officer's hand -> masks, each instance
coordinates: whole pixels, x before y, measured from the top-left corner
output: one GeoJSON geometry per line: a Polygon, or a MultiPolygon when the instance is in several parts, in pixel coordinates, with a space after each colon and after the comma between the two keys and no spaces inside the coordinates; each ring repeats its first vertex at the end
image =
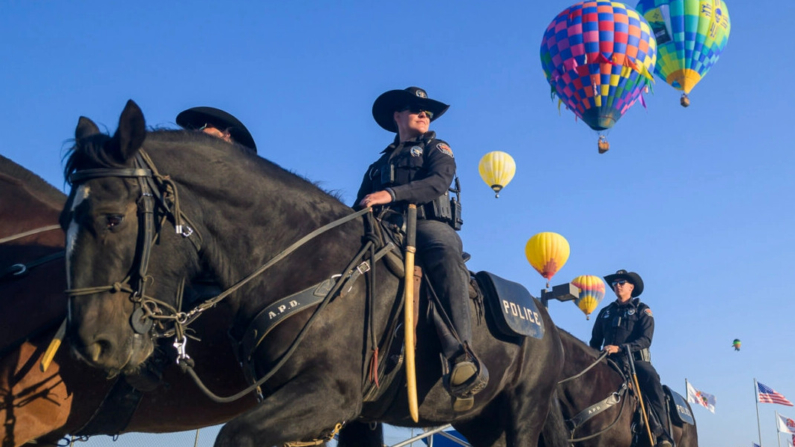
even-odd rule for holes
{"type": "Polygon", "coordinates": [[[619,346],[613,345],[606,345],[603,350],[609,354],[613,354],[618,353],[620,349],[619,346]]]}
{"type": "Polygon", "coordinates": [[[374,193],[369,194],[364,197],[359,204],[363,208],[387,204],[392,202],[392,198],[388,191],[379,191],[374,193]]]}

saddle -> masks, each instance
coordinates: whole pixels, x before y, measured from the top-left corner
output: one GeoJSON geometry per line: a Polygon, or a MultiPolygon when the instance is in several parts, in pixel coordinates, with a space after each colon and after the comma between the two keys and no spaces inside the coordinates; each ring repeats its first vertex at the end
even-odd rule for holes
{"type": "Polygon", "coordinates": [[[666,397],[666,403],[668,407],[670,416],[672,423],[680,427],[684,426],[686,424],[691,425],[695,425],[695,420],[693,416],[691,407],[685,398],[676,392],[670,389],[667,385],[663,385],[663,389],[666,397]]]}

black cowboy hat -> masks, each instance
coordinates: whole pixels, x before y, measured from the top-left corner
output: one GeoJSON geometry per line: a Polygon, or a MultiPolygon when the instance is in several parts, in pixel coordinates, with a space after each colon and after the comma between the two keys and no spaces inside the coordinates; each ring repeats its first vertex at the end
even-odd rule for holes
{"type": "Polygon", "coordinates": [[[603,277],[609,286],[612,282],[618,279],[625,279],[634,285],[634,288],[631,295],[632,297],[636,297],[641,295],[644,288],[644,284],[642,278],[637,273],[633,272],[628,272],[622,269],[613,274],[603,277]]]}
{"type": "Polygon", "coordinates": [[[393,117],[394,112],[402,109],[408,106],[417,106],[434,114],[430,121],[434,121],[446,112],[450,106],[439,101],[433,100],[427,97],[427,93],[423,89],[416,87],[409,87],[403,90],[390,90],[380,95],[373,104],[372,113],[375,120],[381,127],[388,131],[397,133],[398,129],[393,117]]]}
{"type": "Polygon", "coordinates": [[[176,123],[180,126],[186,129],[196,130],[207,124],[222,130],[227,128],[234,141],[245,147],[257,152],[256,145],[251,135],[245,126],[236,118],[232,115],[222,110],[211,107],[195,107],[186,110],[178,114],[176,118],[176,123]]]}

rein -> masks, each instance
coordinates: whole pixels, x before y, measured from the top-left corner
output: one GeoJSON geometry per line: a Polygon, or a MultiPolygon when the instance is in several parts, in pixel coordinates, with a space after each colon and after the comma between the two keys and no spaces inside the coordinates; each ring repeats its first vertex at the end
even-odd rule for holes
{"type": "Polygon", "coordinates": [[[25,237],[37,234],[44,232],[60,229],[60,225],[55,224],[57,225],[53,225],[42,227],[13,235],[4,238],[0,238],[0,244],[8,242],[25,237]]]}
{"type": "MultiPolygon", "coordinates": [[[[139,232],[139,246],[136,250],[136,261],[138,265],[138,282],[135,289],[130,285],[131,275],[113,285],[67,290],[69,297],[75,297],[106,292],[128,292],[137,307],[131,318],[133,329],[142,334],[152,331],[153,337],[175,337],[174,347],[178,350],[177,362],[184,372],[188,373],[202,391],[211,399],[220,403],[232,402],[256,391],[284,365],[297,348],[320,313],[353,275],[356,270],[361,272],[363,267],[359,262],[369,251],[373,265],[383,253],[374,254],[375,237],[365,237],[366,242],[346,267],[342,276],[328,292],[278,363],[265,375],[241,392],[229,397],[218,397],[206,387],[193,369],[193,362],[184,350],[187,340],[185,329],[205,311],[211,308],[306,243],[325,232],[365,215],[372,221],[372,208],[367,208],[338,219],[311,232],[282,251],[256,270],[220,294],[203,302],[188,312],[183,312],[167,303],[149,296],[145,295],[145,283],[150,277],[146,275],[151,249],[166,219],[172,220],[177,233],[188,239],[193,233],[201,240],[199,233],[194,230],[195,225],[180,211],[176,185],[167,177],[159,174],[147,154],[141,148],[135,160],[137,168],[111,168],[89,169],[73,173],[69,178],[73,185],[92,179],[108,177],[135,178],[141,187],[141,196],[139,200],[139,217],[142,222],[139,232]],[[169,320],[173,322],[174,329],[159,334],[154,331],[153,324],[155,320],[169,320]],[[164,213],[156,233],[154,229],[154,198],[164,213]],[[168,310],[170,314],[163,314],[161,308],[168,310]],[[182,220],[192,225],[183,227],[182,220]]],[[[181,304],[183,287],[178,288],[177,302],[181,304]]],[[[190,239],[198,252],[201,245],[190,239]]]]}
{"type": "MultiPolygon", "coordinates": [[[[37,259],[26,264],[21,263],[13,264],[0,272],[0,282],[9,279],[19,278],[25,275],[31,269],[65,256],[65,251],[62,250],[57,252],[37,259]]],[[[51,225],[38,228],[20,233],[0,239],[1,244],[44,232],[60,229],[60,225],[51,225]]]]}
{"type": "MultiPolygon", "coordinates": [[[[586,408],[570,419],[565,422],[570,426],[571,437],[568,443],[573,443],[582,442],[600,436],[612,428],[620,419],[623,413],[627,400],[621,398],[628,392],[628,379],[620,367],[612,360],[607,357],[607,363],[621,374],[623,380],[621,385],[618,390],[612,393],[606,398],[586,408]],[[621,401],[621,405],[617,416],[607,427],[595,433],[579,438],[573,438],[574,434],[586,421],[603,412],[621,401]]],[[[582,376],[608,356],[607,352],[602,352],[602,354],[591,364],[582,371],[575,375],[559,381],[558,385],[578,378],[582,376]]]]}

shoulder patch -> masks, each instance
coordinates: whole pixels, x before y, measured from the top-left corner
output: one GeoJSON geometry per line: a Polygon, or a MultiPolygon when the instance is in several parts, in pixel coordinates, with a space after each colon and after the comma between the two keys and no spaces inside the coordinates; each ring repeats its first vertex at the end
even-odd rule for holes
{"type": "Polygon", "coordinates": [[[437,149],[444,154],[450,156],[451,158],[455,158],[454,157],[453,153],[450,147],[445,143],[438,143],[436,146],[437,149]]]}
{"type": "Polygon", "coordinates": [[[647,308],[643,310],[644,314],[649,315],[647,316],[652,317],[652,312],[650,308],[647,308]]]}

